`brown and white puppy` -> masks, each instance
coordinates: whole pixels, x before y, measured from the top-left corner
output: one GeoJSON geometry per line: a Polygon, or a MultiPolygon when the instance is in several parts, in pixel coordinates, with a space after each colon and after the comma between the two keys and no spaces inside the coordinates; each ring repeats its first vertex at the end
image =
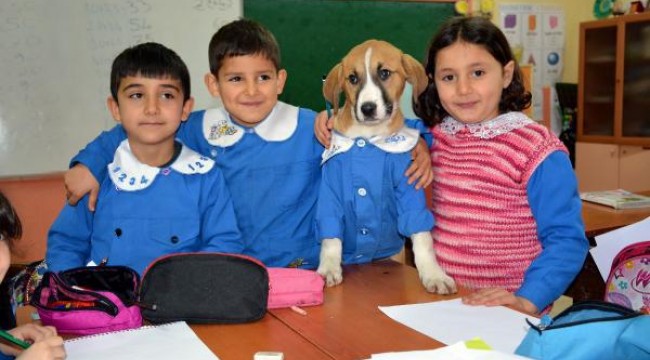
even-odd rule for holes
{"type": "MultiPolygon", "coordinates": [[[[412,85],[414,100],[427,87],[427,79],[423,66],[416,60],[385,41],[369,40],[352,49],[327,75],[323,88],[324,97],[333,105],[334,112],[333,129],[349,138],[363,137],[369,139],[375,136],[390,136],[404,127],[404,118],[399,106],[406,81],[412,85]],[[339,98],[342,91],[346,100],[343,107],[339,109],[339,98]]],[[[411,234],[415,261],[421,281],[428,291],[444,294],[457,292],[454,280],[441,269],[436,260],[430,231],[411,234]]],[[[342,282],[342,239],[328,238],[322,241],[319,266],[317,271],[324,277],[328,286],[333,286],[342,282]]]]}

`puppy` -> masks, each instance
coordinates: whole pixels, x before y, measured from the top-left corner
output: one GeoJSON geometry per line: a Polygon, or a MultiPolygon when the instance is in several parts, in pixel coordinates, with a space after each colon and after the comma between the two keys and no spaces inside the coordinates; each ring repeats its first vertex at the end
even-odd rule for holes
{"type": "Polygon", "coordinates": [[[323,176],[317,214],[317,224],[322,240],[318,271],[325,279],[328,287],[342,283],[342,264],[363,263],[392,256],[401,250],[405,236],[411,237],[416,265],[422,282],[427,291],[444,294],[457,292],[454,280],[445,274],[436,261],[430,230],[433,226],[433,216],[426,206],[424,191],[407,184],[404,173],[411,160],[410,151],[419,141],[419,131],[404,127],[404,119],[398,104],[407,81],[412,85],[414,99],[427,87],[427,78],[422,65],[416,60],[387,42],[375,40],[368,40],[352,49],[327,75],[323,88],[324,98],[333,105],[334,114],[331,146],[323,154],[323,176]],[[344,106],[339,108],[339,98],[342,91],[345,98],[344,106]]]}

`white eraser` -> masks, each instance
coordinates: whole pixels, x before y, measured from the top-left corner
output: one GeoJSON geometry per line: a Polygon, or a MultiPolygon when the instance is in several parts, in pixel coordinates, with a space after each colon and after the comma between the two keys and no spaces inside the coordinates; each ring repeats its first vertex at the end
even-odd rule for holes
{"type": "Polygon", "coordinates": [[[254,353],[254,360],[283,360],[285,355],[281,352],[261,351],[254,353]]]}

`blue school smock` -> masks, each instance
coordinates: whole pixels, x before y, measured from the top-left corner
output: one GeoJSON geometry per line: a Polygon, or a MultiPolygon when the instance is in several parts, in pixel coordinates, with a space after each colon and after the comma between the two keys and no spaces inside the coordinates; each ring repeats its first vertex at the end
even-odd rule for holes
{"type": "MultiPolygon", "coordinates": [[[[320,180],[320,157],[324,149],[314,135],[315,112],[279,102],[269,116],[257,125],[249,128],[236,124],[223,108],[212,109],[194,112],[180,127],[177,136],[183,143],[200,153],[214,160],[223,173],[233,198],[236,216],[245,244],[244,254],[260,259],[266,266],[281,267],[296,265],[303,268],[317,268],[320,248],[316,235],[314,220],[320,180]]],[[[98,180],[104,178],[103,165],[108,162],[105,154],[114,151],[117,143],[126,137],[121,127],[117,127],[92,142],[73,159],[72,163],[80,162],[87,166],[98,180]]]]}
{"type": "Polygon", "coordinates": [[[166,254],[187,252],[210,251],[241,253],[244,247],[236,221],[231,197],[221,172],[211,160],[184,146],[171,165],[163,168],[153,167],[140,163],[132,154],[127,140],[124,140],[115,153],[114,160],[108,167],[109,176],[102,181],[95,212],[90,212],[87,207],[87,196],[75,207],[66,205],[49,231],[46,255],[48,270],[60,271],[89,264],[128,265],[142,275],[146,267],[155,259],[166,254]]]}
{"type": "Polygon", "coordinates": [[[411,150],[416,144],[419,138],[418,130],[404,128],[398,132],[388,137],[359,138],[351,139],[335,132],[333,134],[330,148],[323,153],[323,174],[317,216],[317,223],[320,239],[331,238],[341,238],[343,247],[342,260],[343,264],[352,264],[365,263],[391,256],[401,251],[406,237],[419,232],[431,230],[434,224],[433,214],[426,206],[424,190],[416,190],[414,185],[409,185],[404,174],[411,162],[411,150]]]}

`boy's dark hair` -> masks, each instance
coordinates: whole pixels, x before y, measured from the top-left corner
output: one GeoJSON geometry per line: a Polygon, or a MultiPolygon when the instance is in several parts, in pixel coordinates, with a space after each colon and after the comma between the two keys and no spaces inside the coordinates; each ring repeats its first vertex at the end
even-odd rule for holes
{"type": "Polygon", "coordinates": [[[260,24],[250,19],[241,19],[232,22],[221,27],[213,36],[209,44],[208,54],[209,58],[210,71],[216,78],[225,58],[248,55],[262,55],[272,62],[278,71],[281,67],[281,59],[279,46],[275,38],[271,32],[260,24]]]}
{"type": "Polygon", "coordinates": [[[111,72],[111,93],[116,102],[120,83],[122,79],[128,76],[140,76],[148,78],[169,78],[180,81],[183,93],[184,102],[190,98],[191,92],[191,87],[189,71],[186,65],[180,57],[172,50],[160,44],[152,42],[148,42],[133,46],[122,51],[113,61],[111,72]]]}
{"type": "Polygon", "coordinates": [[[438,52],[447,47],[459,41],[484,47],[503,67],[511,60],[516,61],[512,80],[509,86],[503,90],[499,106],[499,112],[520,111],[529,107],[531,103],[532,94],[524,89],[523,77],[506,38],[500,29],[489,20],[481,17],[454,17],[445,22],[430,43],[425,69],[429,79],[428,87],[418,98],[418,103],[414,103],[414,112],[430,126],[437,124],[448,115],[447,111],[441,106],[439,96],[435,84],[435,63],[438,52]]]}
{"type": "Polygon", "coordinates": [[[14,239],[19,239],[22,235],[22,227],[21,222],[15,210],[8,199],[0,191],[0,241],[7,241],[11,249],[14,239]]]}

